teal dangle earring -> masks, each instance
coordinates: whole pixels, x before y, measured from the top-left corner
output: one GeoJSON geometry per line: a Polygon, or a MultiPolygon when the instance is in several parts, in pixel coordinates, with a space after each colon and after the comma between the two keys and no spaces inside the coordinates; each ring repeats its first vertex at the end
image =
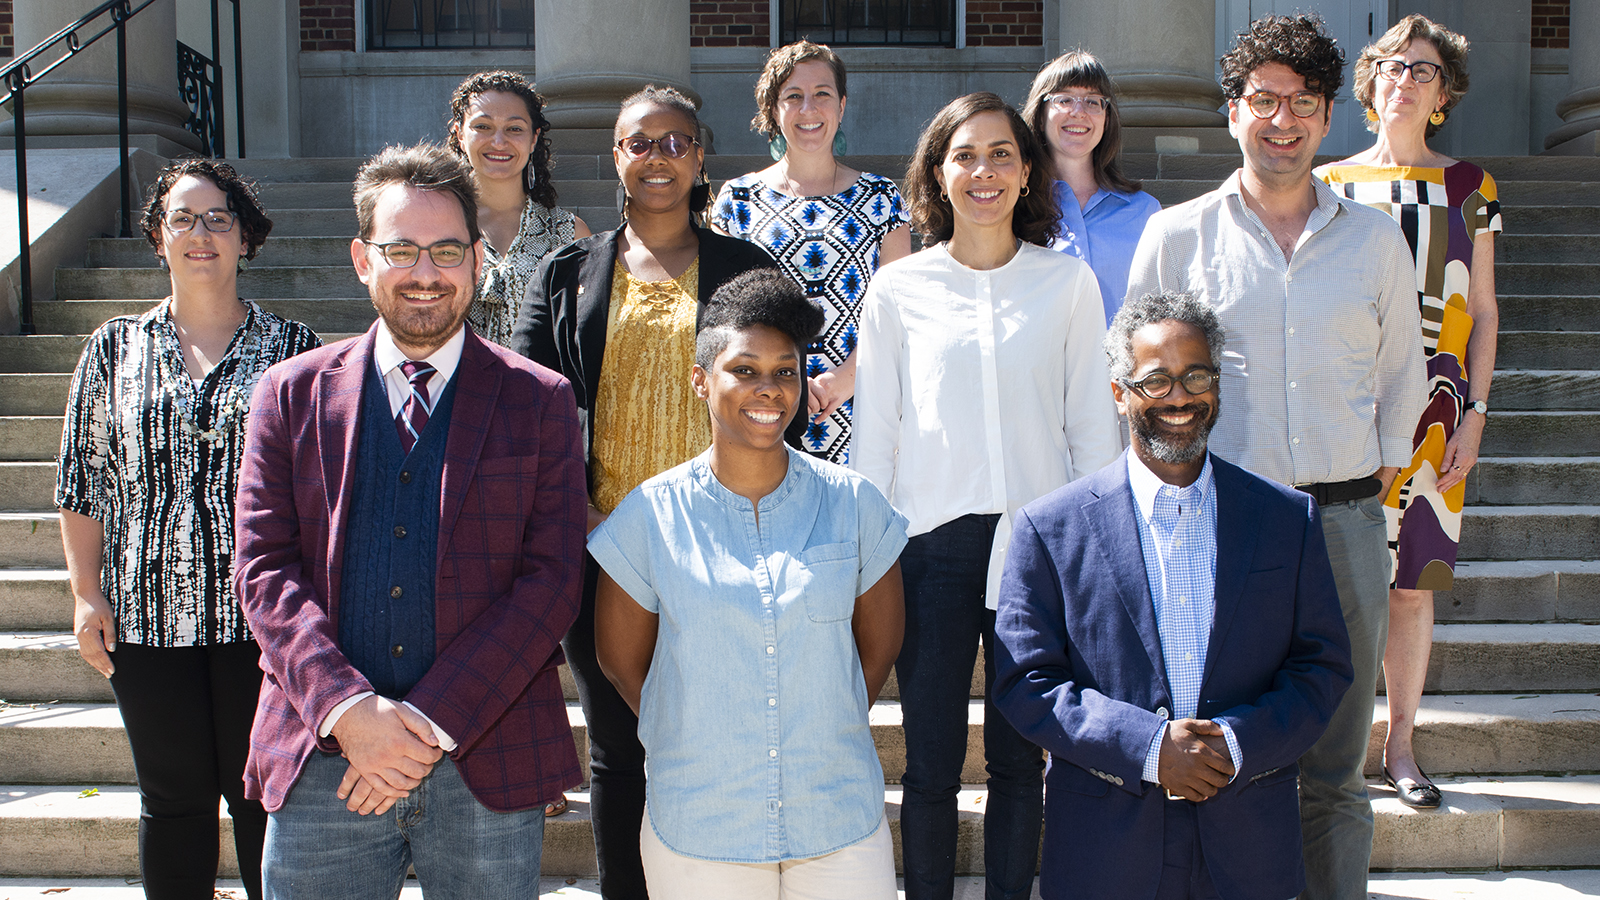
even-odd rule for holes
{"type": "Polygon", "coordinates": [[[769,142],[769,151],[771,158],[775,161],[781,160],[786,153],[787,149],[787,144],[786,140],[781,133],[777,133],[769,142]]]}
{"type": "Polygon", "coordinates": [[[842,127],[836,131],[832,144],[833,154],[836,156],[843,156],[847,154],[848,148],[847,142],[842,127]]]}

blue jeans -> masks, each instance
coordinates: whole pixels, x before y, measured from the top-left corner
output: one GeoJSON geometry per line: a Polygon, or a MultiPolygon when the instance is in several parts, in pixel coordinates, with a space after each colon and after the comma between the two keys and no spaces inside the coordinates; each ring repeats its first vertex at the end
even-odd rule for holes
{"type": "Polygon", "coordinates": [[[334,793],[349,764],[340,756],[314,752],[282,808],[269,815],[263,859],[263,888],[267,900],[307,900],[337,897],[343,900],[393,900],[399,895],[409,867],[413,865],[425,896],[434,900],[519,900],[537,896],[544,829],[543,807],[503,814],[488,810],[472,796],[449,758],[441,759],[419,787],[384,814],[363,816],[349,811],[334,793]]]}
{"type": "Polygon", "coordinates": [[[900,558],[905,591],[906,633],[896,668],[904,719],[907,765],[903,781],[901,827],[906,900],[948,900],[952,898],[957,840],[957,798],[965,755],[970,682],[980,638],[986,650],[984,734],[989,791],[984,825],[987,900],[1010,900],[1030,897],[1037,863],[1043,808],[1043,751],[1020,736],[987,697],[993,683],[994,612],[985,608],[987,566],[998,515],[967,515],[911,539],[900,558]]]}
{"type": "Polygon", "coordinates": [[[1320,740],[1300,759],[1300,798],[1307,886],[1301,897],[1307,900],[1366,900],[1367,880],[1373,833],[1373,816],[1362,773],[1371,729],[1377,678],[1387,637],[1390,560],[1386,540],[1386,525],[1380,497],[1329,505],[1321,508],[1323,531],[1350,640],[1354,679],[1320,740]]]}

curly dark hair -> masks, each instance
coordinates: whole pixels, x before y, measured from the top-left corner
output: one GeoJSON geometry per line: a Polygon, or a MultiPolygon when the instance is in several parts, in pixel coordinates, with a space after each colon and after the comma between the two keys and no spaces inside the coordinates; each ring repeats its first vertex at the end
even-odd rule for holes
{"type": "MultiPolygon", "coordinates": [[[[1443,106],[1438,110],[1448,118],[1450,111],[1467,93],[1470,81],[1466,65],[1468,43],[1465,37],[1417,13],[1406,17],[1361,51],[1355,64],[1353,91],[1355,98],[1365,110],[1372,110],[1377,61],[1393,56],[1418,39],[1431,42],[1443,65],[1441,69],[1443,106]]],[[[1434,124],[1429,120],[1425,130],[1425,138],[1431,138],[1440,131],[1444,123],[1434,124]]],[[[1376,133],[1379,126],[1377,121],[1369,119],[1366,124],[1367,130],[1376,133]]]]}
{"type": "Polygon", "coordinates": [[[802,367],[807,349],[825,324],[825,314],[817,302],[807,298],[795,281],[775,268],[758,268],[740,274],[717,289],[706,305],[697,326],[695,365],[708,371],[717,357],[725,350],[734,333],[756,326],[766,326],[778,330],[793,341],[802,367]]]}
{"type": "Polygon", "coordinates": [[[1102,188],[1123,193],[1132,193],[1141,190],[1141,183],[1126,176],[1120,168],[1121,126],[1114,86],[1107,70],[1092,54],[1079,49],[1062,54],[1042,67],[1033,80],[1022,114],[1049,155],[1046,120],[1048,115],[1047,96],[1071,87],[1086,88],[1103,96],[1107,102],[1102,138],[1090,154],[1096,181],[1102,188]]]}
{"type": "MultiPolygon", "coordinates": [[[[624,98],[619,105],[618,118],[614,127],[614,140],[622,139],[620,129],[623,113],[636,106],[648,104],[669,109],[683,116],[691,126],[691,132],[701,145],[705,145],[704,128],[699,118],[696,104],[680,91],[669,86],[659,87],[653,84],[647,84],[640,90],[624,98]]],[[[702,161],[698,182],[693,187],[689,196],[690,212],[695,215],[703,214],[710,200],[710,180],[702,161]]]]}
{"type": "Polygon", "coordinates": [[[846,70],[842,60],[830,47],[802,40],[773,50],[769,55],[755,87],[755,96],[758,110],[751,123],[752,129],[765,136],[770,135],[778,130],[775,112],[781,87],[792,75],[797,65],[809,61],[825,62],[832,71],[840,100],[846,98],[846,70]]]}
{"type": "Polygon", "coordinates": [[[487,92],[501,92],[513,94],[521,98],[527,106],[531,127],[536,130],[536,139],[525,169],[525,177],[531,170],[534,186],[528,193],[532,200],[551,210],[558,204],[551,171],[553,157],[550,136],[551,124],[543,114],[544,99],[524,76],[508,71],[498,70],[477,73],[467,78],[456,88],[451,97],[447,144],[452,151],[465,158],[465,151],[461,143],[461,129],[468,107],[474,98],[487,92]]]}
{"type": "Polygon", "coordinates": [[[1323,95],[1325,114],[1331,114],[1331,106],[1343,82],[1344,53],[1327,33],[1322,19],[1314,14],[1301,14],[1293,16],[1265,16],[1250,23],[1249,27],[1238,35],[1235,45],[1220,58],[1221,74],[1220,85],[1226,98],[1231,101],[1241,99],[1249,75],[1264,64],[1282,63],[1304,78],[1307,89],[1323,95]]]}
{"type": "Polygon", "coordinates": [[[191,175],[209,180],[227,196],[227,209],[236,215],[238,227],[242,229],[245,259],[254,259],[274,225],[259,203],[256,185],[245,180],[228,164],[205,158],[182,158],[162,169],[148,190],[146,202],[140,217],[140,228],[152,247],[159,249],[159,232],[162,226],[165,199],[179,179],[191,175]]]}
{"type": "Polygon", "coordinates": [[[1147,325],[1172,320],[1191,326],[1201,333],[1209,346],[1212,369],[1220,365],[1225,344],[1225,332],[1214,310],[1190,292],[1169,291],[1147,293],[1124,304],[1110,323],[1103,345],[1111,378],[1117,381],[1130,377],[1135,367],[1131,343],[1133,334],[1147,325]]]}
{"type": "Polygon", "coordinates": [[[907,190],[915,229],[922,235],[925,246],[951,239],[954,229],[954,211],[936,176],[936,171],[944,162],[955,132],[972,117],[985,112],[1000,112],[1008,120],[1022,161],[1030,167],[1024,194],[1015,204],[1012,222],[1013,233],[1021,240],[1048,247],[1058,232],[1059,212],[1053,198],[1051,164],[1032,129],[1017,111],[995,93],[977,92],[953,100],[936,114],[921,134],[907,169],[907,190]]]}

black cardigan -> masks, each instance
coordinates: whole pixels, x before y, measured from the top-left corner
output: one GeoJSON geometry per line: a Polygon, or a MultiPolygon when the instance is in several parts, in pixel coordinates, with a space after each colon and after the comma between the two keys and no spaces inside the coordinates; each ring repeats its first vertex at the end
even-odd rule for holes
{"type": "MultiPolygon", "coordinates": [[[[579,240],[543,258],[528,285],[509,344],[512,350],[567,377],[572,383],[584,426],[586,459],[593,440],[593,407],[604,356],[619,229],[579,240]]],[[[757,268],[777,268],[774,258],[756,244],[696,227],[700,242],[697,321],[715,290],[739,274],[757,268]]],[[[806,410],[805,379],[798,412],[786,436],[795,447],[805,428],[806,410]]]]}

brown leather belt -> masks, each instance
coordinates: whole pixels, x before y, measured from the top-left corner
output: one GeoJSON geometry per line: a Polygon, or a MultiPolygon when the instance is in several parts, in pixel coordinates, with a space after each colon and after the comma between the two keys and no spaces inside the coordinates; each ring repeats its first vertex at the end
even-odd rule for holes
{"type": "Polygon", "coordinates": [[[1322,483],[1304,483],[1292,485],[1295,489],[1311,495],[1320,506],[1365,499],[1375,496],[1381,488],[1382,482],[1376,477],[1366,477],[1342,482],[1322,483]]]}

